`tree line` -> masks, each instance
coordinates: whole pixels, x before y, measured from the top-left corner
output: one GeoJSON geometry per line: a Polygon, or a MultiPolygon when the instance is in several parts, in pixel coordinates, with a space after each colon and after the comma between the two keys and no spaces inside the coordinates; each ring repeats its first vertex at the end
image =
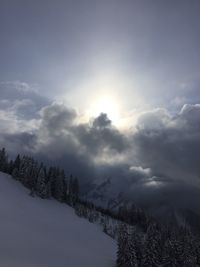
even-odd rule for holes
{"type": "Polygon", "coordinates": [[[142,235],[141,232],[136,231],[135,228],[129,228],[124,224],[122,224],[119,229],[118,241],[117,262],[117,267],[196,267],[200,266],[200,242],[199,237],[192,234],[189,229],[181,227],[167,226],[162,226],[162,227],[157,224],[150,224],[148,228],[146,233],[142,235]]]}
{"type": "Polygon", "coordinates": [[[64,170],[57,167],[52,166],[48,167],[41,163],[28,156],[22,156],[18,154],[14,160],[9,160],[8,156],[6,152],[5,148],[0,150],[0,171],[10,174],[13,178],[19,181],[26,187],[30,189],[30,193],[31,197],[36,195],[44,199],[51,198],[51,197],[61,202],[65,202],[71,205],[75,204],[79,197],[79,182],[77,178],[71,175],[67,178],[64,170]]]}

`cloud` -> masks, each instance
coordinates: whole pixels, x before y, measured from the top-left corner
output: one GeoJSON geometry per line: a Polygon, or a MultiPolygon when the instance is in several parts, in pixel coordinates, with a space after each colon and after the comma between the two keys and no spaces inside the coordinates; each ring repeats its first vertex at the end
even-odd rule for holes
{"type": "Polygon", "coordinates": [[[169,113],[164,109],[159,108],[146,112],[141,113],[141,114],[138,119],[137,125],[136,126],[139,130],[140,131],[155,131],[163,129],[167,125],[171,122],[171,117],[169,113]]]}
{"type": "Polygon", "coordinates": [[[5,89],[10,90],[17,91],[21,93],[29,93],[31,92],[38,93],[38,89],[36,85],[31,85],[25,82],[19,81],[1,81],[0,83],[0,87],[5,89]]]}
{"type": "Polygon", "coordinates": [[[103,113],[101,113],[98,117],[93,120],[93,127],[96,128],[105,128],[111,126],[111,121],[107,116],[107,114],[103,113]]]}
{"type": "Polygon", "coordinates": [[[133,196],[140,201],[148,198],[157,199],[162,196],[157,192],[172,192],[172,188],[185,187],[187,183],[189,188],[200,185],[200,167],[199,163],[200,139],[200,104],[188,104],[183,106],[179,112],[172,114],[167,109],[159,108],[144,112],[138,115],[136,126],[129,125],[132,131],[127,132],[117,129],[107,115],[103,113],[85,123],[81,122],[78,112],[74,109],[58,103],[50,103],[45,99],[38,104],[39,94],[34,92],[34,98],[28,91],[24,90],[22,99],[18,98],[23,92],[12,91],[16,98],[10,97],[10,90],[4,91],[0,103],[0,128],[1,132],[0,141],[1,146],[6,146],[11,154],[20,152],[32,154],[39,159],[49,163],[59,165],[64,168],[68,174],[72,173],[80,177],[82,183],[99,179],[111,178],[114,183],[113,188],[119,191],[126,191],[129,196],[133,196]]]}
{"type": "Polygon", "coordinates": [[[87,153],[91,153],[93,156],[98,155],[99,155],[105,151],[115,153],[123,153],[128,148],[128,144],[125,136],[116,129],[113,127],[106,128],[108,127],[102,128],[91,127],[87,124],[83,124],[85,125],[79,125],[76,127],[74,127],[73,132],[77,139],[84,148],[87,153]]]}
{"type": "Polygon", "coordinates": [[[67,131],[71,126],[73,122],[77,115],[75,110],[67,108],[66,106],[54,103],[52,104],[47,106],[41,109],[39,113],[41,117],[41,124],[40,131],[45,131],[47,135],[52,136],[58,136],[64,133],[63,132],[63,131],[67,131]]]}
{"type": "Polygon", "coordinates": [[[83,176],[87,176],[87,179],[93,179],[98,172],[95,170],[99,162],[103,160],[107,155],[111,156],[114,152],[117,155],[121,154],[128,149],[128,142],[125,136],[114,127],[112,125],[106,114],[102,114],[87,123],[77,123],[78,113],[74,110],[60,104],[54,103],[45,107],[39,112],[40,116],[40,125],[36,133],[38,139],[36,149],[37,153],[53,161],[59,162],[69,172],[73,172],[76,174],[81,174],[83,176]]]}
{"type": "Polygon", "coordinates": [[[180,112],[174,116],[169,116],[166,110],[165,112],[158,110],[142,115],[138,121],[137,130],[133,137],[133,140],[139,162],[141,162],[143,166],[149,167],[157,174],[169,177],[175,179],[183,180],[189,183],[199,183],[200,166],[199,163],[198,156],[200,149],[200,138],[199,134],[200,126],[200,105],[184,105],[180,112]]]}
{"type": "Polygon", "coordinates": [[[16,154],[20,153],[23,154],[30,154],[34,153],[36,144],[37,142],[37,136],[34,134],[26,132],[23,132],[19,133],[11,133],[1,134],[0,139],[0,143],[2,147],[6,146],[6,149],[11,157],[16,156],[16,154]]]}
{"type": "Polygon", "coordinates": [[[129,169],[131,173],[135,173],[134,172],[143,176],[147,176],[151,175],[151,169],[149,168],[144,169],[140,166],[131,166],[129,169]]]}
{"type": "Polygon", "coordinates": [[[36,87],[38,86],[33,85],[29,85],[29,84],[25,82],[15,81],[7,81],[5,82],[0,82],[0,109],[7,110],[14,112],[17,116],[21,117],[24,119],[32,119],[36,117],[38,109],[39,110],[50,103],[48,99],[43,96],[39,93],[39,88],[36,87]]]}

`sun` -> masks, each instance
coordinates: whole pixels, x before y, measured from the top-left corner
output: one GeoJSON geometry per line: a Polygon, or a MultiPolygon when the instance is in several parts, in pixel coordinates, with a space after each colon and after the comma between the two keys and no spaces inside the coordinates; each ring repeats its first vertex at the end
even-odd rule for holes
{"type": "Polygon", "coordinates": [[[105,96],[100,96],[94,97],[94,98],[90,107],[88,110],[88,116],[91,117],[96,117],[101,113],[106,113],[109,118],[112,122],[113,124],[117,124],[120,118],[120,107],[118,99],[116,97],[108,95],[103,95],[105,96]]]}

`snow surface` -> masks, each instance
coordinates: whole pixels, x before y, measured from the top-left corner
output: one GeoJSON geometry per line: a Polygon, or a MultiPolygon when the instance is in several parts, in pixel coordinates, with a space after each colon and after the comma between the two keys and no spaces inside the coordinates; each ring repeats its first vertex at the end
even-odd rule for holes
{"type": "Polygon", "coordinates": [[[18,182],[14,180],[8,175],[0,173],[0,266],[5,267],[111,267],[115,266],[116,250],[116,242],[104,234],[99,227],[75,215],[73,209],[54,200],[43,200],[37,197],[33,198],[29,196],[29,191],[18,182]]]}

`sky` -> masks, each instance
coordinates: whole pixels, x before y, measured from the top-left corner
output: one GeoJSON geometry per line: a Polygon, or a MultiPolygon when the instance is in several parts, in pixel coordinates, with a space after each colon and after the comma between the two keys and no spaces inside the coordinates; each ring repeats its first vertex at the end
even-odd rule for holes
{"type": "Polygon", "coordinates": [[[199,174],[200,128],[200,18],[200,2],[196,0],[123,0],[83,0],[42,0],[38,1],[16,0],[0,0],[0,9],[0,145],[6,146],[11,155],[17,151],[33,155],[49,162],[54,162],[64,167],[68,173],[72,172],[86,182],[100,178],[111,177],[117,179],[129,179],[133,184],[138,183],[143,188],[157,188],[180,184],[199,188],[200,182],[199,174]]]}

